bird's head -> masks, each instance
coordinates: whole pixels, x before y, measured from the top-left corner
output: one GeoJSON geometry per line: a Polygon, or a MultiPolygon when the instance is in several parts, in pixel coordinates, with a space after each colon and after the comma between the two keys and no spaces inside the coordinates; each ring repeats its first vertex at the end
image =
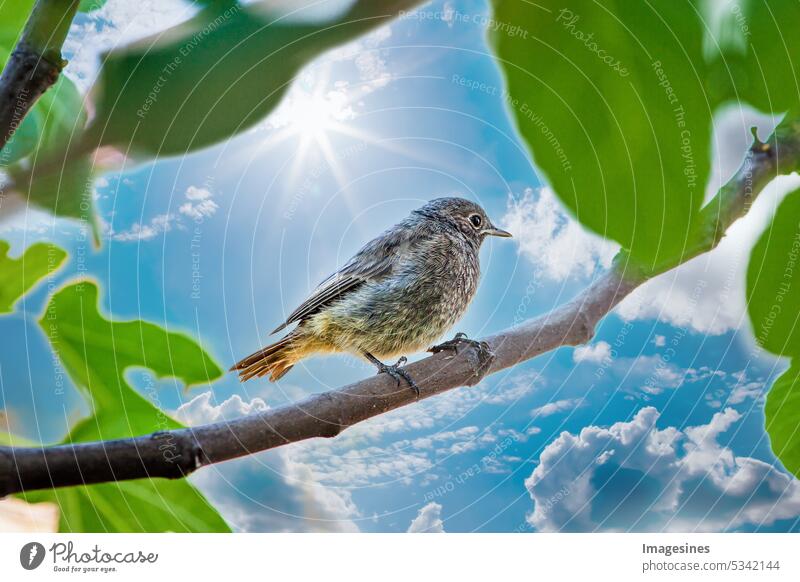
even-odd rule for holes
{"type": "Polygon", "coordinates": [[[469,240],[480,245],[487,236],[511,237],[512,234],[495,226],[481,207],[473,202],[465,199],[455,197],[439,198],[431,201],[414,213],[429,219],[439,221],[448,226],[456,229],[469,240]]]}

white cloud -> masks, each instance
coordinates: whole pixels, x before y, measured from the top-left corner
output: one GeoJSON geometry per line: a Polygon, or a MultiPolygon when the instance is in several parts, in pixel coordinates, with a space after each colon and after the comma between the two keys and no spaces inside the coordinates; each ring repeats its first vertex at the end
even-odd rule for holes
{"type": "Polygon", "coordinates": [[[112,227],[108,227],[106,234],[113,240],[122,242],[141,241],[151,240],[158,236],[171,230],[176,217],[174,214],[168,213],[156,215],[147,223],[135,223],[128,229],[118,232],[114,231],[112,227]]]}
{"type": "Polygon", "coordinates": [[[201,220],[213,216],[219,208],[216,202],[212,201],[212,194],[208,189],[190,186],[185,193],[186,202],[179,207],[179,213],[180,213],[194,220],[201,220]]]}
{"type": "Polygon", "coordinates": [[[338,487],[376,486],[399,481],[409,482],[413,479],[431,474],[450,456],[485,449],[488,453],[503,429],[502,425],[488,429],[471,426],[450,428],[481,405],[512,406],[542,384],[537,372],[522,372],[498,383],[483,382],[474,387],[457,389],[409,407],[403,407],[353,426],[336,438],[299,443],[293,447],[293,458],[313,467],[315,480],[338,487]],[[445,430],[437,431],[436,426],[447,426],[445,430]]]}
{"type": "Polygon", "coordinates": [[[508,209],[501,221],[502,227],[513,233],[519,245],[519,253],[533,262],[546,278],[559,281],[574,277],[589,277],[599,268],[609,268],[619,246],[585,230],[567,214],[550,188],[545,187],[535,191],[528,187],[520,199],[509,198],[508,209]]]}
{"type": "Polygon", "coordinates": [[[727,400],[727,404],[738,404],[743,402],[748,399],[757,399],[763,394],[765,387],[765,383],[762,381],[750,381],[746,382],[741,382],[736,385],[731,392],[727,400]]]}
{"type": "MultiPolygon", "coordinates": [[[[284,448],[254,455],[222,465],[209,467],[191,477],[192,481],[207,495],[229,523],[237,530],[279,532],[302,531],[359,531],[352,519],[359,513],[348,491],[323,486],[316,478],[312,467],[296,460],[291,447],[284,448]]],[[[237,394],[217,405],[213,401],[213,394],[209,391],[180,406],[173,416],[191,426],[214,422],[228,421],[242,416],[268,410],[268,405],[258,397],[246,402],[237,394]]]]}
{"type": "Polygon", "coordinates": [[[582,405],[582,399],[564,399],[556,401],[550,402],[533,410],[531,415],[538,418],[545,417],[565,411],[575,409],[582,405]]]}
{"type": "Polygon", "coordinates": [[[362,38],[339,47],[323,56],[303,71],[293,83],[283,100],[261,126],[271,129],[277,129],[292,126],[301,133],[307,129],[308,113],[311,109],[319,119],[314,122],[323,125],[333,125],[354,119],[357,115],[357,110],[363,106],[362,98],[389,84],[392,80],[381,45],[392,36],[391,26],[385,25],[362,38]],[[338,74],[336,83],[330,84],[331,67],[349,63],[354,67],[358,82],[343,80],[347,75],[338,74]]]}
{"type": "Polygon", "coordinates": [[[409,533],[444,533],[444,529],[443,522],[441,518],[441,514],[442,506],[436,502],[431,502],[419,510],[417,517],[412,521],[407,531],[409,533]]]}
{"type": "Polygon", "coordinates": [[[446,23],[449,28],[452,28],[454,24],[456,11],[453,2],[449,1],[449,0],[444,3],[442,11],[442,20],[446,23]]]}
{"type": "Polygon", "coordinates": [[[69,61],[64,73],[84,91],[93,83],[100,66],[100,55],[105,52],[157,33],[191,18],[197,11],[197,7],[190,3],[177,0],[138,0],[134,2],[127,0],[109,0],[103,7],[84,16],[72,25],[63,49],[69,61]]]}
{"type": "Polygon", "coordinates": [[[254,398],[249,402],[245,402],[237,393],[218,405],[213,404],[214,394],[210,391],[198,395],[188,402],[182,404],[176,411],[174,415],[177,420],[189,426],[194,426],[231,420],[257,412],[262,412],[268,410],[267,404],[259,397],[254,398]]]}
{"type": "Polygon", "coordinates": [[[218,209],[218,205],[212,198],[213,194],[207,189],[194,186],[190,186],[185,193],[185,201],[178,207],[178,213],[165,213],[156,215],[149,222],[137,223],[125,230],[117,232],[109,222],[103,222],[104,231],[106,235],[113,240],[121,242],[138,242],[151,240],[162,234],[170,231],[174,228],[185,228],[183,217],[197,221],[209,218],[215,214],[218,209]]]}
{"type": "Polygon", "coordinates": [[[600,341],[591,345],[589,345],[576,347],[573,352],[573,361],[576,363],[587,362],[598,363],[603,363],[611,358],[611,345],[604,341],[600,341]]]}
{"type": "Polygon", "coordinates": [[[496,385],[495,391],[484,396],[482,402],[487,404],[502,405],[513,404],[531,393],[544,384],[544,380],[538,372],[532,371],[525,371],[504,379],[496,385]]]}
{"type": "Polygon", "coordinates": [[[772,465],[753,458],[738,456],[718,442],[718,437],[740,419],[739,413],[730,408],[715,414],[708,424],[680,430],[673,427],[657,429],[658,410],[646,406],[631,421],[617,423],[608,428],[588,426],[577,435],[564,432],[543,450],[539,464],[525,483],[535,506],[527,520],[540,531],[642,530],[647,531],[703,531],[734,530],[743,526],[762,526],[800,515],[800,482],[772,465]]]}

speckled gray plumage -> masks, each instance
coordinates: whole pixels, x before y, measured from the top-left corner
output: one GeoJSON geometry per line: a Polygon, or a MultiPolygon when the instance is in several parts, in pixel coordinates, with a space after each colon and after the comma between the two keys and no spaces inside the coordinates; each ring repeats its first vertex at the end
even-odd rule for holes
{"type": "Polygon", "coordinates": [[[494,227],[480,206],[461,198],[441,198],[430,202],[367,244],[338,271],[322,282],[310,297],[297,308],[275,332],[297,322],[298,326],[283,339],[243,360],[236,366],[243,379],[268,374],[274,380],[285,374],[294,363],[314,353],[327,352],[347,352],[363,356],[365,351],[379,358],[387,358],[427,349],[462,316],[477,290],[480,275],[479,252],[481,244],[487,235],[504,233],[494,227]],[[477,228],[472,222],[478,220],[483,224],[477,228]]]}

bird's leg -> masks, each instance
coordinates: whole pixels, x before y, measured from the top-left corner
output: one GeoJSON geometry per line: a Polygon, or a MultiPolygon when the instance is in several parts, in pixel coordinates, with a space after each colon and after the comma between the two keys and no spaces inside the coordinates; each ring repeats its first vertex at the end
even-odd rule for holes
{"type": "Polygon", "coordinates": [[[444,351],[453,351],[457,356],[460,352],[460,347],[466,345],[474,348],[478,356],[478,360],[477,364],[474,368],[476,379],[471,385],[476,383],[482,379],[486,373],[495,355],[491,350],[487,342],[470,339],[464,332],[458,332],[453,339],[431,347],[428,351],[435,354],[444,351]]]}
{"type": "Polygon", "coordinates": [[[407,362],[407,358],[403,356],[393,365],[389,365],[385,364],[368,352],[364,351],[364,356],[379,369],[377,374],[386,373],[396,381],[399,387],[402,378],[414,391],[418,397],[420,394],[420,389],[408,373],[402,366],[407,362]]]}

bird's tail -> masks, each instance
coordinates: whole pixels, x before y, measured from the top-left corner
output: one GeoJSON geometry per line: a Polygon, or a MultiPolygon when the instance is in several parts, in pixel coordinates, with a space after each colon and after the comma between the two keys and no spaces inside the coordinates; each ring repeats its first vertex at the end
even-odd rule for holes
{"type": "Polygon", "coordinates": [[[282,339],[254,353],[235,364],[230,370],[238,372],[242,383],[254,377],[269,375],[272,382],[276,381],[286,374],[300,358],[297,342],[298,338],[296,334],[292,333],[282,339]]]}

